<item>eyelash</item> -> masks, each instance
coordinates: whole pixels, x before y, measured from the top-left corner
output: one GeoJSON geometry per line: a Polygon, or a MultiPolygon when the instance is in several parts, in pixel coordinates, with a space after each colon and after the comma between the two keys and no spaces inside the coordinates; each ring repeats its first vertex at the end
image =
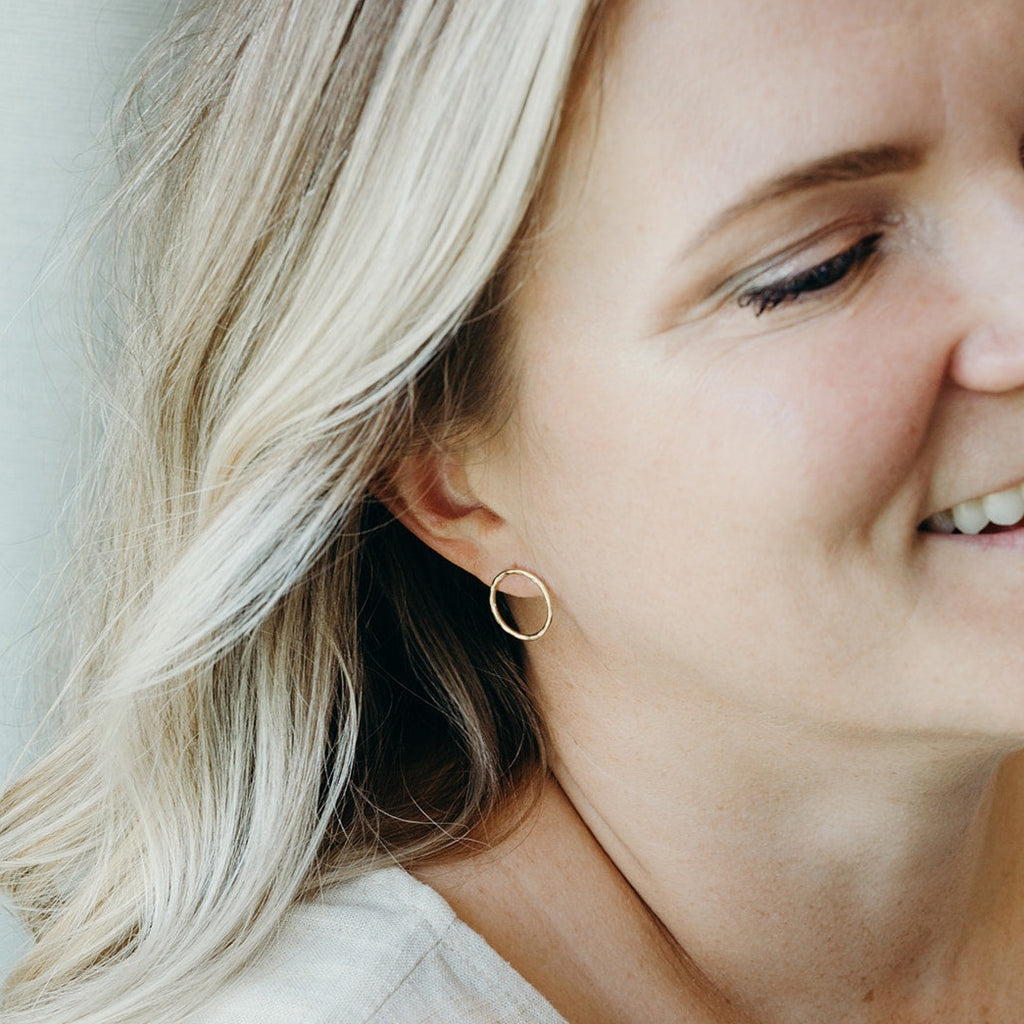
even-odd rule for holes
{"type": "Polygon", "coordinates": [[[804,294],[828,289],[838,283],[852,271],[866,263],[878,250],[883,234],[879,232],[863,238],[847,249],[815,266],[759,288],[746,291],[738,297],[738,305],[742,308],[754,307],[756,317],[786,302],[794,301],[804,294]]]}

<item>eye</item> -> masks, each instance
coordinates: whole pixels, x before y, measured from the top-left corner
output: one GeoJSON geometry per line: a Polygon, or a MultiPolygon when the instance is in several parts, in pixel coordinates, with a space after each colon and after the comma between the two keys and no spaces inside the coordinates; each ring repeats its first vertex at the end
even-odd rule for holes
{"type": "Polygon", "coordinates": [[[883,234],[879,231],[863,238],[842,252],[811,268],[791,274],[762,286],[745,290],[738,298],[738,305],[743,308],[754,307],[756,317],[774,309],[782,303],[794,301],[804,294],[821,291],[833,287],[869,260],[878,250],[883,234]]]}

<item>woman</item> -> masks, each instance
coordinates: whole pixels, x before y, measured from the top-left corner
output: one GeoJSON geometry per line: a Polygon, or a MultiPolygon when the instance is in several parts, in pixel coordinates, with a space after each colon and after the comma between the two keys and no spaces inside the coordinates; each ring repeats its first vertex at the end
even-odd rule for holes
{"type": "Polygon", "coordinates": [[[54,749],[7,794],[3,821],[5,880],[39,940],[9,984],[9,1021],[196,1021],[947,1022],[1024,1020],[1022,813],[1024,528],[1024,169],[1024,8],[1015,1],[678,0],[337,3],[201,3],[155,57],[119,209],[130,287],[84,598],[95,623],[80,633],[54,749]]]}

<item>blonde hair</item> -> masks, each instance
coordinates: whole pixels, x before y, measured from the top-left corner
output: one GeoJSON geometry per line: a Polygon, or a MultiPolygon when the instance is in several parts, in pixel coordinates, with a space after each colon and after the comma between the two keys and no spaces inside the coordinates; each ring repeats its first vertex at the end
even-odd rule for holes
{"type": "Polygon", "coordinates": [[[103,403],[104,445],[92,490],[57,737],[48,753],[5,794],[0,811],[0,878],[36,941],[8,981],[5,1022],[178,1022],[267,942],[286,907],[318,885],[362,873],[384,860],[411,863],[471,834],[543,761],[543,745],[514,647],[489,619],[485,588],[414,541],[375,499],[397,458],[493,418],[507,389],[500,357],[505,264],[538,188],[595,4],[586,0],[236,0],[195,5],[156,46],[128,107],[124,183],[116,198],[117,380],[103,403]]]}

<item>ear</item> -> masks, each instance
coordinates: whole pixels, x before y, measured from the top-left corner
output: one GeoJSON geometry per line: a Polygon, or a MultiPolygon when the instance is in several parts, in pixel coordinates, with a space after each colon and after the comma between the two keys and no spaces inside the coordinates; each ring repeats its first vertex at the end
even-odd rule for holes
{"type": "MultiPolygon", "coordinates": [[[[397,519],[418,538],[443,557],[474,575],[487,586],[502,569],[522,564],[523,548],[513,527],[487,505],[473,490],[467,473],[467,458],[432,446],[422,452],[403,458],[378,494],[379,498],[397,519]]],[[[502,591],[511,595],[532,596],[529,583],[517,577],[508,577],[501,585],[502,591]]]]}

